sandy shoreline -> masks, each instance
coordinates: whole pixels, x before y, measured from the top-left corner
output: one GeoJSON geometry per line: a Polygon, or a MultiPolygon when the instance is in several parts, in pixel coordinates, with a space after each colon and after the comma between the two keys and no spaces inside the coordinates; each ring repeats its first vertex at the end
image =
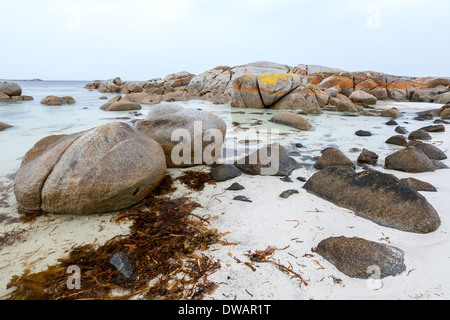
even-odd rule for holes
{"type": "MultiPolygon", "coordinates": [[[[394,127],[383,125],[388,119],[380,117],[347,117],[339,113],[327,112],[318,116],[305,116],[313,126],[312,132],[302,132],[286,127],[265,122],[273,112],[263,115],[233,113],[238,111],[227,106],[216,106],[210,103],[190,101],[187,106],[200,106],[206,110],[215,112],[226,120],[228,128],[226,145],[236,145],[234,138],[238,140],[249,137],[249,131],[240,129],[256,119],[264,120],[256,129],[275,128],[287,135],[280,135],[280,144],[289,146],[296,142],[304,145],[296,159],[305,165],[292,174],[292,183],[283,182],[277,177],[265,177],[244,175],[229,181],[208,185],[200,192],[193,192],[179,185],[175,195],[186,195],[201,204],[202,208],[195,210],[197,215],[209,217],[213,227],[223,233],[230,232],[223,240],[237,244],[232,246],[215,245],[205,253],[221,263],[221,268],[207,279],[220,284],[215,292],[205,299],[245,300],[253,299],[448,299],[450,295],[449,252],[450,244],[448,233],[450,229],[446,197],[450,192],[447,182],[450,178],[450,170],[440,170],[432,173],[412,174],[383,169],[385,157],[400,148],[383,143],[394,134],[394,127]],[[422,193],[440,214],[442,225],[438,231],[427,235],[412,234],[380,226],[308,193],[302,187],[304,183],[295,178],[300,177],[308,178],[316,171],[312,167],[313,157],[319,155],[321,150],[329,146],[336,146],[354,162],[364,147],[381,155],[377,170],[393,174],[400,178],[413,177],[429,182],[439,189],[437,193],[422,193]],[[353,279],[346,276],[312,250],[321,240],[334,236],[358,237],[391,245],[405,251],[405,263],[408,271],[397,277],[384,279],[382,288],[377,290],[368,289],[368,281],[353,279]],[[297,272],[307,281],[308,287],[291,275],[284,273],[275,265],[267,263],[252,263],[246,254],[265,249],[270,246],[280,249],[274,256],[275,260],[297,272]],[[300,192],[285,200],[278,196],[287,189],[295,189],[300,192]],[[357,137],[353,133],[360,129],[369,130],[375,134],[371,137],[357,137]],[[241,191],[224,191],[234,182],[238,182],[246,188],[241,191]],[[251,199],[251,203],[232,201],[236,195],[243,195],[251,199]],[[230,122],[239,122],[243,124],[234,127],[230,122]],[[360,152],[350,150],[356,147],[360,152]]],[[[83,217],[73,216],[44,216],[29,224],[0,225],[2,232],[19,227],[27,230],[25,240],[0,249],[0,296],[7,294],[6,286],[12,275],[19,274],[27,268],[35,272],[55,263],[75,246],[92,243],[101,244],[118,234],[125,234],[129,226],[112,223],[113,213],[83,217]]],[[[441,107],[435,104],[382,102],[376,108],[386,108],[394,106],[405,112],[405,116],[397,121],[411,132],[430,123],[412,120],[416,112],[441,107]]],[[[450,148],[448,133],[433,133],[433,143],[447,153],[450,148]]],[[[9,197],[10,212],[14,211],[17,205],[14,199],[9,197]]],[[[169,174],[175,177],[184,170],[170,169],[169,174]]],[[[191,170],[208,170],[202,165],[191,170]]]]}

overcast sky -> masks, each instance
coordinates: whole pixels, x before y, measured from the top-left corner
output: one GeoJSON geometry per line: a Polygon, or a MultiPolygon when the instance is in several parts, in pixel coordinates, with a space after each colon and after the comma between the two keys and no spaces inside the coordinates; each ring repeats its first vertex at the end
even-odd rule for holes
{"type": "Polygon", "coordinates": [[[261,0],[164,0],[160,1],[142,0],[63,0],[0,0],[1,35],[0,40],[0,78],[21,79],[39,78],[47,80],[84,80],[105,79],[119,76],[124,80],[145,80],[179,71],[187,71],[198,74],[220,65],[234,66],[256,61],[271,61],[294,66],[298,64],[318,64],[353,71],[372,70],[397,75],[424,76],[450,76],[450,25],[449,21],[450,1],[446,0],[261,0]]]}

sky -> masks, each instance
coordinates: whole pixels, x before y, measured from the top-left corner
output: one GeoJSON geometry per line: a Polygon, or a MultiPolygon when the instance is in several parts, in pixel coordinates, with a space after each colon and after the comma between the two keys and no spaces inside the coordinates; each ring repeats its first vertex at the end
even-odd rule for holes
{"type": "Polygon", "coordinates": [[[146,80],[181,71],[199,74],[220,65],[235,66],[257,61],[269,61],[294,66],[300,64],[316,64],[352,71],[364,71],[371,70],[395,75],[414,76],[450,76],[450,49],[448,17],[450,13],[450,1],[446,0],[209,0],[63,0],[0,0],[0,79],[82,80],[102,80],[119,76],[126,81],[146,80]]]}

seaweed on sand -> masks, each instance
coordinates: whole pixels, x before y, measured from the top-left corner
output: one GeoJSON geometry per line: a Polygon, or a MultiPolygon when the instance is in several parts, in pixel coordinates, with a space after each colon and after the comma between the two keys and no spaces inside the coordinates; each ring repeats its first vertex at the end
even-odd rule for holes
{"type": "Polygon", "coordinates": [[[190,170],[185,172],[176,180],[178,180],[184,184],[190,189],[194,191],[202,191],[205,187],[206,184],[210,184],[215,185],[216,181],[211,177],[209,173],[207,173],[200,171],[196,171],[190,170]]]}
{"type": "Polygon", "coordinates": [[[117,223],[126,220],[132,221],[129,234],[115,237],[103,245],[97,248],[92,245],[78,247],[72,250],[68,257],[60,260],[58,264],[38,273],[31,274],[28,269],[22,276],[14,276],[8,285],[8,288],[15,288],[7,298],[12,299],[62,300],[85,299],[95,300],[104,299],[123,299],[135,298],[152,300],[161,299],[200,299],[215,288],[216,284],[206,278],[220,268],[220,264],[199,252],[218,242],[221,235],[216,230],[211,228],[208,221],[191,213],[201,205],[184,197],[170,199],[170,192],[174,191],[172,178],[168,176],[156,190],[137,206],[121,212],[116,218],[117,223]],[[118,272],[109,262],[112,256],[119,252],[125,253],[128,257],[136,278],[134,282],[125,284],[117,281],[118,272]],[[80,270],[81,289],[71,291],[66,284],[70,275],[66,272],[70,266],[77,266],[80,270]],[[117,296],[117,291],[122,293],[117,296]]]}

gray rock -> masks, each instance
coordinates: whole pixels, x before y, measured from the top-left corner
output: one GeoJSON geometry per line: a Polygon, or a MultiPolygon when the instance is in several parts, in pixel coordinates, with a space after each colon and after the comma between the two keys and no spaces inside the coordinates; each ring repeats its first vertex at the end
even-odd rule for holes
{"type": "Polygon", "coordinates": [[[123,284],[130,284],[135,283],[136,279],[133,268],[129,260],[128,255],[122,252],[121,252],[114,254],[112,258],[108,261],[118,272],[117,278],[116,279],[118,283],[123,284]]]}
{"type": "Polygon", "coordinates": [[[368,131],[362,130],[357,130],[359,131],[355,132],[355,135],[360,136],[372,136],[372,133],[368,131]]]}
{"type": "Polygon", "coordinates": [[[233,184],[225,190],[230,191],[240,191],[245,189],[246,188],[238,183],[233,183],[233,184]]]}
{"type": "Polygon", "coordinates": [[[216,167],[211,170],[210,174],[213,179],[218,182],[226,181],[237,177],[242,175],[242,172],[235,166],[231,164],[224,164],[226,165],[221,165],[216,167]]]}
{"type": "Polygon", "coordinates": [[[299,194],[299,191],[294,189],[289,190],[285,191],[280,194],[280,198],[286,199],[295,194],[299,194]]]}
{"type": "Polygon", "coordinates": [[[251,203],[252,201],[248,198],[245,196],[237,196],[233,198],[233,200],[238,201],[244,202],[248,202],[251,203]]]}
{"type": "Polygon", "coordinates": [[[395,129],[395,133],[396,132],[400,134],[406,134],[408,133],[408,129],[407,131],[406,128],[399,126],[395,129]]]}
{"type": "Polygon", "coordinates": [[[346,208],[355,212],[355,214],[383,226],[414,233],[428,233],[436,231],[441,223],[439,216],[435,209],[428,203],[426,199],[415,190],[402,182],[393,175],[383,173],[373,170],[368,170],[358,173],[347,167],[329,167],[313,175],[303,187],[307,191],[333,203],[338,206],[346,208]]]}
{"type": "Polygon", "coordinates": [[[406,267],[404,263],[404,252],[400,249],[383,244],[369,241],[364,239],[339,237],[326,239],[319,243],[316,252],[336,267],[339,271],[352,278],[367,279],[373,276],[371,272],[373,267],[379,268],[381,279],[391,276],[397,276],[406,271],[406,267]]]}
{"type": "Polygon", "coordinates": [[[288,156],[288,151],[278,143],[273,144],[262,148],[239,160],[234,165],[246,174],[255,175],[284,176],[289,176],[294,170],[299,168],[301,165],[292,158],[288,156]]]}

